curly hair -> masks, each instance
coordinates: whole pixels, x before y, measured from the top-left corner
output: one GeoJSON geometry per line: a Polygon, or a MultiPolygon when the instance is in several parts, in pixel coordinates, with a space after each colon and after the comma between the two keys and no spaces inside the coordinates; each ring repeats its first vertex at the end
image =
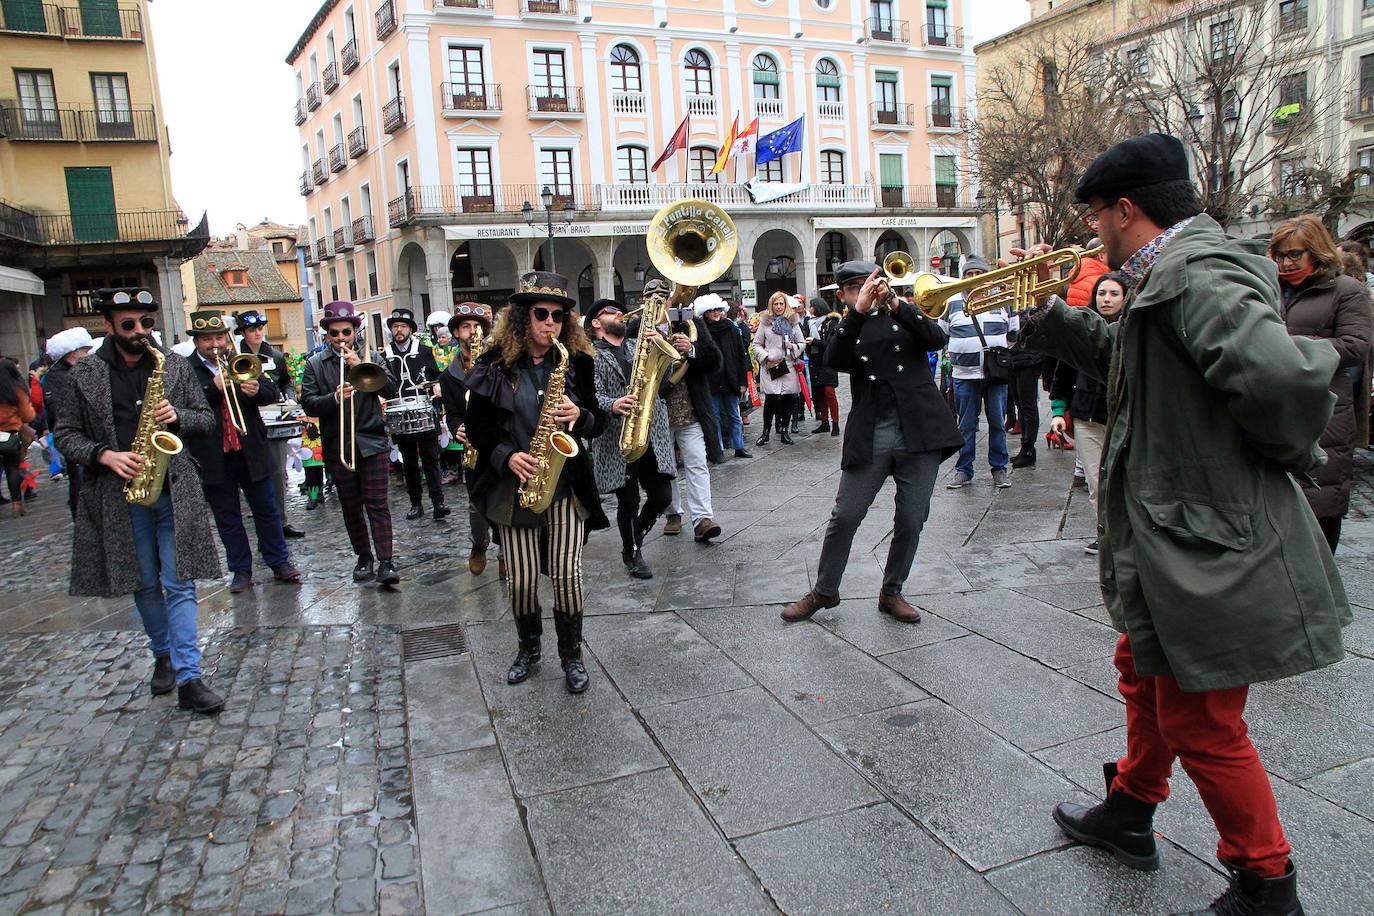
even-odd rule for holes
{"type": "MultiPolygon", "coordinates": [[[[530,306],[513,304],[502,310],[492,334],[487,349],[499,350],[499,360],[505,367],[513,367],[527,348],[531,329],[530,306]]],[[[593,347],[580,322],[573,321],[566,316],[559,335],[560,342],[571,352],[593,353],[593,347]]]]}

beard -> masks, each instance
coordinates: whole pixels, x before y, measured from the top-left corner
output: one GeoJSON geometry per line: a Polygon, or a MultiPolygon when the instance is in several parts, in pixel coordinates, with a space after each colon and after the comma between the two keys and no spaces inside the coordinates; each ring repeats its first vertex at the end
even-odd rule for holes
{"type": "Polygon", "coordinates": [[[622,338],[625,336],[627,329],[625,322],[619,320],[609,319],[603,319],[601,322],[603,333],[608,335],[622,338]]]}
{"type": "Polygon", "coordinates": [[[149,335],[135,334],[127,338],[115,334],[115,344],[124,353],[131,356],[139,356],[146,352],[152,343],[149,335]]]}

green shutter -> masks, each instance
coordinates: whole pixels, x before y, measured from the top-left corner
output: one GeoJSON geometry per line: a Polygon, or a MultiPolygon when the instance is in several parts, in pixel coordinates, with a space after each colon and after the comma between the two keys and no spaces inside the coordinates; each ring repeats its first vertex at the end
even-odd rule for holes
{"type": "Polygon", "coordinates": [[[933,8],[944,9],[948,6],[945,0],[927,0],[926,5],[927,8],[933,8]]]}
{"type": "Polygon", "coordinates": [[[73,234],[77,241],[111,241],[118,239],[118,229],[111,169],[107,167],[67,167],[65,171],[73,234]]]}
{"type": "Polygon", "coordinates": [[[83,34],[113,37],[122,36],[117,0],[80,0],[80,4],[83,34]]]}
{"type": "Polygon", "coordinates": [[[935,156],[935,184],[940,185],[957,185],[957,176],[955,158],[951,156],[935,156]]]}
{"type": "Polygon", "coordinates": [[[17,31],[46,32],[46,28],[42,0],[4,0],[0,5],[0,21],[5,29],[17,31]]]}
{"type": "Polygon", "coordinates": [[[837,75],[818,75],[816,77],[816,84],[818,87],[827,88],[831,87],[838,88],[841,86],[841,77],[837,75]]]}
{"type": "Polygon", "coordinates": [[[753,73],[753,82],[756,84],[779,85],[779,74],[774,71],[755,70],[753,73]]]}
{"type": "Polygon", "coordinates": [[[901,187],[905,184],[904,177],[903,160],[901,155],[895,154],[880,154],[880,186],[884,188],[896,188],[901,187]]]}
{"type": "Polygon", "coordinates": [[[952,87],[952,78],[948,76],[930,76],[930,85],[933,87],[943,87],[948,88],[952,87]]]}
{"type": "Polygon", "coordinates": [[[894,84],[898,82],[898,77],[897,73],[889,71],[875,71],[875,81],[881,83],[892,83],[894,84]]]}

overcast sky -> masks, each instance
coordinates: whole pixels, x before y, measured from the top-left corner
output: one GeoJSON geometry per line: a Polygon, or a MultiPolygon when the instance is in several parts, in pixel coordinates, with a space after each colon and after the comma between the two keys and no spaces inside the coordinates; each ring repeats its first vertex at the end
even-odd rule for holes
{"type": "MultiPolygon", "coordinates": [[[[305,208],[298,186],[300,170],[298,132],[290,117],[294,100],[293,74],[283,60],[322,0],[156,0],[150,4],[163,103],[171,138],[174,188],[178,202],[194,221],[208,208],[214,234],[227,234],[239,222],[252,225],[265,218],[288,224],[304,222],[305,208]]],[[[1027,0],[965,0],[974,44],[1008,30],[1028,18],[1027,0]]]]}

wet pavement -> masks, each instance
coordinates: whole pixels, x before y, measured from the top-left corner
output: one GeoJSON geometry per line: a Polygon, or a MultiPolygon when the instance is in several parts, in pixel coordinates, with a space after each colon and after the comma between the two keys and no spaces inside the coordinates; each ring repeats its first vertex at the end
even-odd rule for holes
{"type": "MultiPolygon", "coordinates": [[[[551,656],[525,685],[503,683],[515,640],[495,562],[480,578],[466,572],[467,516],[404,522],[405,495],[393,489],[400,588],[355,585],[337,505],[307,512],[293,495],[291,518],[309,537],[290,543],[305,580],[230,595],[222,582],[202,584],[201,632],[209,680],[229,698],[218,719],[200,719],[146,693],[150,663],[131,603],[66,597],[71,556],[63,485],[48,484],[26,519],[0,519],[0,912],[156,911],[521,913],[718,912],[1165,913],[1206,903],[1224,886],[1209,818],[1184,774],[1157,819],[1165,868],[1146,875],[1064,840],[1047,816],[1056,801],[1102,795],[1101,762],[1121,753],[1125,729],[1110,662],[1114,639],[1095,585],[1096,562],[1081,549],[1093,530],[1085,492],[1071,487],[1072,453],[1050,452],[995,492],[982,465],[973,487],[948,492],[946,463],[907,594],[925,615],[919,626],[897,624],[875,612],[894,499],[886,487],[857,535],[840,607],[787,627],[776,612],[810,586],[838,476],[839,439],[806,435],[712,469],[715,515],[725,532],[713,546],[654,533],[645,551],[657,578],[639,582],[624,575],[615,532],[596,533],[586,549],[588,693],[569,697],[551,656]],[[457,623],[467,644],[421,648],[429,628],[457,623]]],[[[1364,452],[1338,561],[1357,611],[1341,664],[1254,689],[1247,717],[1276,792],[1310,913],[1374,912],[1374,713],[1374,464],[1364,452]]]]}

